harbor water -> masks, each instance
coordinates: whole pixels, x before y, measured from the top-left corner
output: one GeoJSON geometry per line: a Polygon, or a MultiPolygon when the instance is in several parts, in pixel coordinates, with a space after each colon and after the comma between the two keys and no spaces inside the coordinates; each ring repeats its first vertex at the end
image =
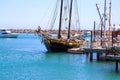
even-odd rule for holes
{"type": "MultiPolygon", "coordinates": [[[[95,60],[96,56],[94,54],[94,58],[93,62],[90,62],[89,60],[89,56],[88,56],[85,54],[71,54],[62,52],[60,53],[49,53],[45,52],[47,51],[43,43],[42,42],[41,37],[40,39],[37,35],[31,34],[21,34],[17,37],[19,38],[0,38],[0,80],[120,80],[120,70],[119,68],[119,72],[115,72],[115,64],[114,62],[110,62],[100,61],[99,62],[95,60]]],[[[120,68],[120,65],[119,66],[120,68]]]]}

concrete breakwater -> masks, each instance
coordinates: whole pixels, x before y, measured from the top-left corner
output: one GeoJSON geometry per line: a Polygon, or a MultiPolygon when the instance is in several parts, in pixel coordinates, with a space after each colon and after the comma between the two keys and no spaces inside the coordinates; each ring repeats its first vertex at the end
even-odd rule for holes
{"type": "MultiPolygon", "coordinates": [[[[38,29],[6,29],[9,30],[12,32],[17,33],[36,33],[36,30],[38,29]]],[[[58,30],[43,30],[41,31],[53,34],[57,34],[58,32],[58,30]]],[[[67,30],[62,30],[61,32],[64,34],[68,33],[67,32],[67,30]]],[[[75,33],[76,31],[77,30],[72,30],[71,33],[75,33]]],[[[81,33],[83,31],[78,31],[78,33],[81,33]]],[[[89,29],[88,31],[90,31],[89,29]]]]}
{"type": "Polygon", "coordinates": [[[35,33],[35,30],[33,29],[6,29],[9,30],[14,33],[35,33]]]}
{"type": "MultiPolygon", "coordinates": [[[[12,32],[17,33],[36,33],[36,30],[38,29],[6,29],[9,30],[12,32]]],[[[88,32],[92,31],[93,33],[93,30],[82,30],[78,31],[74,30],[71,30],[71,34],[73,34],[77,32],[77,33],[81,34],[85,32],[88,32]]],[[[43,30],[41,31],[53,34],[58,34],[58,30],[43,30]]],[[[69,32],[66,30],[62,30],[61,33],[63,34],[67,34],[69,32]]],[[[100,35],[100,30],[96,30],[95,33],[96,35],[100,35]]]]}
{"type": "MultiPolygon", "coordinates": [[[[19,33],[35,33],[37,29],[6,29],[9,30],[12,32],[19,33]]],[[[42,30],[43,32],[47,32],[53,34],[57,34],[58,32],[58,30],[42,30]]],[[[64,34],[68,33],[67,32],[67,30],[62,30],[61,32],[64,34]]],[[[76,31],[76,30],[71,30],[71,33],[76,33],[76,31]]],[[[86,31],[84,30],[80,30],[82,31],[77,31],[79,33],[80,33],[84,31],[86,31]]],[[[92,31],[90,30],[86,30],[87,31],[92,31]]]]}

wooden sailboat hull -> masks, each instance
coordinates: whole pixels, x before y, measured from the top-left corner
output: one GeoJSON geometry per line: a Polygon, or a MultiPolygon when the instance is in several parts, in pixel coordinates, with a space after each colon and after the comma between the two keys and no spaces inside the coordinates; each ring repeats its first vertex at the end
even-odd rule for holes
{"type": "Polygon", "coordinates": [[[44,39],[44,43],[46,47],[49,52],[65,52],[69,49],[75,47],[79,47],[80,43],[75,41],[66,41],[58,39],[53,39],[49,38],[51,39],[44,39]]]}

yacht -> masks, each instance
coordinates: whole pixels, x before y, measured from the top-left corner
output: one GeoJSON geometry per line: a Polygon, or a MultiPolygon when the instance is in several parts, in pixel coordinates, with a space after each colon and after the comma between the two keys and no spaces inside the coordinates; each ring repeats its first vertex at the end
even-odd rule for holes
{"type": "Polygon", "coordinates": [[[89,31],[85,31],[87,30],[83,31],[82,36],[85,37],[90,37],[91,36],[91,32],[89,31]]]}
{"type": "Polygon", "coordinates": [[[13,33],[9,30],[4,29],[0,29],[0,38],[17,38],[18,37],[18,33],[13,33]]]}

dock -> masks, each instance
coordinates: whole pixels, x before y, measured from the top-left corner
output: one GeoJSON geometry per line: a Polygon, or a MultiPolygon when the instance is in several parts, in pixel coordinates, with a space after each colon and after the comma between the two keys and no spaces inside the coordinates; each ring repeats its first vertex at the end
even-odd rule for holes
{"type": "Polygon", "coordinates": [[[74,54],[85,54],[89,55],[89,60],[92,61],[93,61],[93,53],[96,53],[96,60],[98,61],[102,60],[103,62],[103,60],[107,61],[107,60],[116,62],[115,63],[115,71],[118,72],[119,70],[120,55],[120,47],[116,46],[114,47],[105,48],[99,47],[92,47],[80,49],[81,48],[73,48],[68,50],[69,53],[74,54]]]}
{"type": "Polygon", "coordinates": [[[107,54],[106,59],[109,60],[115,61],[115,71],[118,72],[119,68],[120,56],[120,55],[108,55],[107,54]]]}
{"type": "Polygon", "coordinates": [[[97,54],[97,58],[98,62],[103,55],[104,53],[106,56],[107,52],[107,49],[105,48],[86,48],[85,47],[84,52],[88,54],[89,52],[90,56],[90,61],[94,60],[93,59],[93,53],[96,53],[97,54]]]}
{"type": "Polygon", "coordinates": [[[84,53],[84,49],[76,48],[70,48],[72,49],[68,49],[68,53],[75,54],[83,54],[84,53]]]}

